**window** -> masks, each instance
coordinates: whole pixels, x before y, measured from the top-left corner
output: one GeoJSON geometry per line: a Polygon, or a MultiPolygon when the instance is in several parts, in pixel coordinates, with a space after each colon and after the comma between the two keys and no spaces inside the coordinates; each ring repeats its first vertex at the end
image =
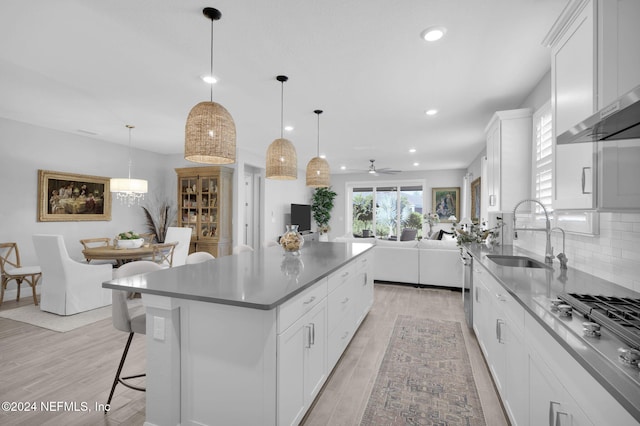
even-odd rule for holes
{"type": "MultiPolygon", "coordinates": [[[[553,195],[552,179],[553,167],[553,133],[552,118],[550,102],[548,102],[533,114],[533,147],[534,151],[533,160],[533,197],[541,202],[550,213],[553,209],[552,205],[553,195]]],[[[535,213],[542,213],[542,209],[537,205],[535,213]]]]}
{"type": "Polygon", "coordinates": [[[351,233],[356,236],[374,236],[383,238],[398,237],[404,228],[418,229],[417,236],[422,236],[422,218],[424,201],[423,184],[408,185],[397,185],[387,184],[378,186],[362,186],[356,185],[352,186],[350,193],[351,200],[350,204],[351,210],[351,233]]]}

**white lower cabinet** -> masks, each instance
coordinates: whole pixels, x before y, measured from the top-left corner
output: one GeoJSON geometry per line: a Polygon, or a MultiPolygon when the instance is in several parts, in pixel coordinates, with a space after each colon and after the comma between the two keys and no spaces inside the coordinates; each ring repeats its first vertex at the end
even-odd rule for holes
{"type": "Polygon", "coordinates": [[[561,426],[584,426],[593,425],[571,397],[549,368],[543,361],[537,360],[532,356],[528,357],[529,377],[529,425],[536,425],[561,426]]]}
{"type": "Polygon", "coordinates": [[[528,402],[527,385],[528,381],[527,370],[527,354],[523,343],[524,309],[504,289],[500,284],[483,269],[477,268],[474,272],[474,329],[481,334],[478,337],[490,370],[512,425],[527,425],[526,417],[528,402]]]}
{"type": "Polygon", "coordinates": [[[638,423],[624,407],[538,322],[486,269],[474,262],[473,281],[474,288],[473,311],[473,327],[511,424],[539,426],[638,425],[638,423]]]}
{"type": "Polygon", "coordinates": [[[299,424],[349,343],[358,327],[372,306],[373,300],[373,269],[372,254],[365,254],[353,262],[337,270],[322,282],[306,290],[280,307],[278,313],[277,356],[277,425],[295,425],[299,424]]]}
{"type": "Polygon", "coordinates": [[[309,311],[277,337],[278,364],[277,389],[278,413],[278,424],[283,425],[298,424],[324,383],[328,374],[327,365],[327,336],[326,332],[327,316],[327,301],[324,297],[309,311]]]}

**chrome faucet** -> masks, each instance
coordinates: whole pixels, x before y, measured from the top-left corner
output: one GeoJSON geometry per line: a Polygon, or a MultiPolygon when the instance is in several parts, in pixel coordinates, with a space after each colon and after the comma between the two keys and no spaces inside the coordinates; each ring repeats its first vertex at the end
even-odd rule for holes
{"type": "Polygon", "coordinates": [[[513,224],[514,240],[517,239],[517,230],[536,231],[542,231],[546,233],[545,263],[553,263],[553,250],[551,246],[551,242],[550,238],[551,230],[549,216],[547,211],[544,205],[539,201],[535,199],[524,199],[516,204],[513,210],[513,224]],[[516,223],[516,212],[518,207],[525,202],[533,202],[539,204],[542,208],[544,212],[545,216],[546,224],[545,228],[517,228],[516,223]]]}
{"type": "Polygon", "coordinates": [[[563,269],[567,269],[567,265],[568,259],[565,253],[565,232],[562,228],[558,227],[555,227],[551,229],[551,233],[555,230],[559,230],[562,234],[562,252],[560,253],[556,256],[558,260],[559,260],[561,265],[560,268],[563,269]]]}

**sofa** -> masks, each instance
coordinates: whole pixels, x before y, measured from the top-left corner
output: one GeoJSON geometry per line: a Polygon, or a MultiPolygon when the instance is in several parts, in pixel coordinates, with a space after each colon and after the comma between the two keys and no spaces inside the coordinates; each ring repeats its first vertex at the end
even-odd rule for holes
{"type": "Polygon", "coordinates": [[[448,238],[441,240],[431,240],[427,239],[407,241],[394,241],[372,238],[339,237],[334,240],[338,242],[366,242],[374,244],[374,280],[402,283],[435,286],[460,288],[462,284],[462,264],[460,260],[460,251],[454,238],[448,238]]]}

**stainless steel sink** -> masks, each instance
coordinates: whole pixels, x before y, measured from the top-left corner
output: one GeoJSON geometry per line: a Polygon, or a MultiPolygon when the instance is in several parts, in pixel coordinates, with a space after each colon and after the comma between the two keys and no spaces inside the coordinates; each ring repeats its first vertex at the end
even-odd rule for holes
{"type": "Polygon", "coordinates": [[[550,266],[538,261],[528,257],[520,256],[498,255],[487,255],[487,258],[499,265],[503,266],[514,267],[541,268],[550,268],[550,266]]]}

